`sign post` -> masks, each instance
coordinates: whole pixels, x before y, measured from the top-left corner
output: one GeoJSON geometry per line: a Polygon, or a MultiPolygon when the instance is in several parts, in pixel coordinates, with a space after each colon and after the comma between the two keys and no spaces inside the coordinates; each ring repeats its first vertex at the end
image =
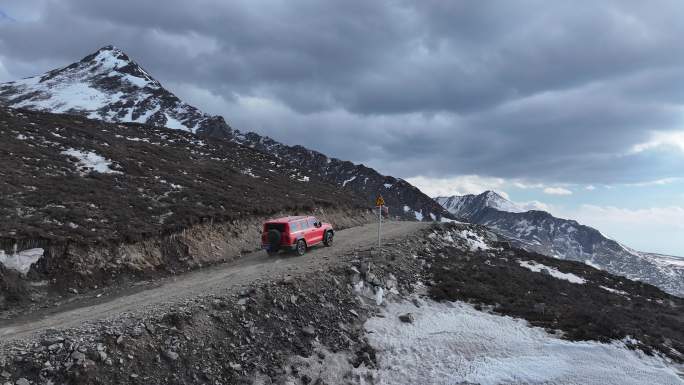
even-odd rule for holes
{"type": "Polygon", "coordinates": [[[382,217],[382,213],[383,207],[385,203],[383,198],[380,194],[376,199],[376,206],[378,209],[378,250],[380,250],[381,246],[381,237],[382,217]]]}

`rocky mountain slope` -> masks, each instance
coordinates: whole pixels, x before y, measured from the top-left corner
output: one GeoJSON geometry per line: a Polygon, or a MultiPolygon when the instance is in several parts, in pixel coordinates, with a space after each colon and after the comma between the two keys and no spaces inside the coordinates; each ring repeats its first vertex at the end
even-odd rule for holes
{"type": "Polygon", "coordinates": [[[583,262],[592,266],[632,279],[651,283],[675,295],[684,296],[684,259],[637,251],[624,246],[616,241],[606,237],[594,228],[580,224],[573,220],[557,218],[546,212],[533,210],[521,212],[519,207],[492,191],[488,191],[483,194],[435,198],[438,202],[458,217],[469,222],[485,225],[511,240],[516,246],[558,258],[583,262]]]}
{"type": "Polygon", "coordinates": [[[343,227],[373,219],[366,201],[349,190],[341,190],[310,173],[270,155],[229,141],[198,136],[189,132],[130,123],[115,124],[64,114],[55,114],[0,108],[0,263],[37,280],[48,279],[65,288],[105,284],[123,272],[139,273],[162,270],[170,272],[239,256],[244,251],[258,249],[260,221],[269,216],[285,213],[316,213],[343,227]]]}
{"type": "Polygon", "coordinates": [[[383,195],[392,215],[407,218],[439,219],[452,216],[434,201],[404,180],[382,175],[370,168],[333,158],[301,146],[289,146],[255,133],[242,133],[231,128],[222,117],[208,115],[182,101],[166,89],[147,72],[120,50],[111,46],[107,46],[71,65],[50,71],[45,74],[8,83],[0,84],[0,102],[7,106],[42,111],[75,114],[111,122],[133,122],[187,131],[201,135],[226,139],[269,153],[294,164],[321,179],[357,193],[372,203],[378,194],[383,195]]]}

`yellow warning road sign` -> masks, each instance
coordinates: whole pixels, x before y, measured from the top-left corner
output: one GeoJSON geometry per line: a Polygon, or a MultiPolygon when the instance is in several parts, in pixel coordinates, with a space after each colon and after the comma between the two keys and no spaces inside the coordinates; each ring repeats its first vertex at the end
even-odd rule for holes
{"type": "Polygon", "coordinates": [[[385,204],[385,202],[382,196],[381,195],[376,198],[375,205],[379,207],[380,206],[384,206],[385,204]]]}

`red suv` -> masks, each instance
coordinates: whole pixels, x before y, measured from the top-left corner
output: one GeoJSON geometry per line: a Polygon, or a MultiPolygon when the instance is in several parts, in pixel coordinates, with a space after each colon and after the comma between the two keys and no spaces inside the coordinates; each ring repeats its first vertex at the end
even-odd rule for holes
{"type": "Polygon", "coordinates": [[[276,255],[280,249],[295,251],[300,256],[304,254],[307,248],[322,243],[326,246],[331,246],[333,242],[334,232],[332,226],[328,223],[323,223],[312,216],[290,216],[271,220],[264,222],[262,236],[262,248],[266,250],[269,255],[276,255]]]}

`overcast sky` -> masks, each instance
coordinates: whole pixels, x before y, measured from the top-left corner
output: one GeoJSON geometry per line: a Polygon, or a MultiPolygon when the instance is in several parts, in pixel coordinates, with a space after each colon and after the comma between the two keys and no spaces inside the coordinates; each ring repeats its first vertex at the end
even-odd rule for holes
{"type": "Polygon", "coordinates": [[[209,113],[223,115],[233,128],[258,132],[290,144],[302,144],[333,156],[369,165],[384,173],[407,179],[431,195],[475,193],[492,188],[519,202],[530,202],[559,216],[575,218],[636,249],[684,255],[684,1],[661,1],[400,1],[225,1],[215,0],[183,1],[3,0],[0,4],[0,82],[30,76],[71,63],[109,43],[125,51],[175,94],[209,113]]]}

